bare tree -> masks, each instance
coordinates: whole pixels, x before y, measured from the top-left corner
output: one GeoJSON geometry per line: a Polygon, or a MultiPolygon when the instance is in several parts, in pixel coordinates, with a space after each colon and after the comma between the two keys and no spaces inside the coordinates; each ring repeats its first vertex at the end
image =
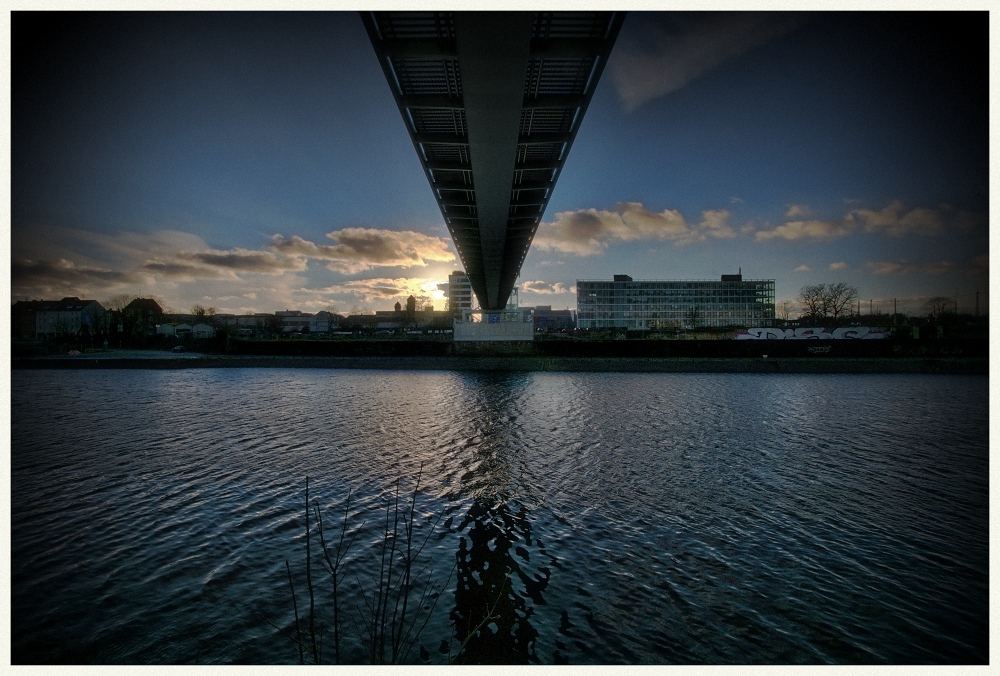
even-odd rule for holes
{"type": "Polygon", "coordinates": [[[858,292],[857,288],[842,282],[826,285],[827,310],[832,314],[833,319],[837,319],[848,311],[858,297],[858,292]]]}
{"type": "Polygon", "coordinates": [[[190,308],[190,313],[200,319],[215,315],[216,309],[213,307],[205,307],[197,303],[190,308]]]}
{"type": "Polygon", "coordinates": [[[939,318],[955,306],[955,302],[952,298],[943,296],[937,296],[929,298],[924,304],[923,308],[931,318],[937,317],[939,318]]]}
{"type": "Polygon", "coordinates": [[[799,299],[803,306],[805,316],[823,319],[830,317],[837,319],[848,312],[858,296],[857,288],[842,282],[837,283],[810,285],[804,287],[800,290],[799,299]]]}
{"type": "Polygon", "coordinates": [[[826,318],[828,314],[827,301],[826,299],[825,284],[803,286],[800,291],[799,300],[803,307],[803,315],[809,317],[822,318],[826,318]]]}
{"type": "Polygon", "coordinates": [[[121,311],[130,303],[138,298],[138,296],[132,294],[122,293],[108,298],[103,304],[106,309],[112,311],[121,311]]]}

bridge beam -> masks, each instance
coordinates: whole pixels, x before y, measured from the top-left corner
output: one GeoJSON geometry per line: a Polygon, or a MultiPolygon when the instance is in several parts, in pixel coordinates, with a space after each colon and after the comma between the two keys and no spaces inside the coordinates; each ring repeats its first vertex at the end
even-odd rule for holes
{"type": "Polygon", "coordinates": [[[361,12],[361,17],[481,307],[489,311],[504,308],[625,17],[619,12],[361,12]]]}

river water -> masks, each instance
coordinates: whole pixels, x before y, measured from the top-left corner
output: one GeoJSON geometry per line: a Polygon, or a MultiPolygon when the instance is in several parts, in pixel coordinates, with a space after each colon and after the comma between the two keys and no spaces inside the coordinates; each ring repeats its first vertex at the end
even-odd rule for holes
{"type": "MultiPolygon", "coordinates": [[[[610,663],[985,663],[988,659],[988,378],[975,376],[518,373],[280,369],[13,371],[11,378],[11,643],[13,663],[298,663],[296,613],[309,660],[304,483],[323,518],[326,544],[334,549],[346,513],[348,543],[338,590],[339,650],[334,647],[332,577],[323,569],[314,515],[309,522],[317,647],[322,662],[372,660],[371,631],[386,520],[398,480],[403,516],[419,475],[412,541],[419,547],[405,625],[413,645],[396,656],[405,662],[610,663]]],[[[405,534],[399,525],[395,541],[403,552],[405,534]]]]}

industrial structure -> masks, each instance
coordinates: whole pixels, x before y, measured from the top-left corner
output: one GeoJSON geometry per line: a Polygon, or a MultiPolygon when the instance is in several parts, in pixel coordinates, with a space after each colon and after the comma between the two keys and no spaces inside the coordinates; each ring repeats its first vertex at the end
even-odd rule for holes
{"type": "Polygon", "coordinates": [[[532,240],[624,20],[623,12],[389,12],[361,12],[363,21],[404,122],[482,310],[497,313],[504,311],[532,240]]]}
{"type": "Polygon", "coordinates": [[[723,275],[719,281],[696,280],[686,281],[635,281],[627,275],[614,275],[613,281],[577,280],[577,326],[581,329],[623,328],[629,330],[651,330],[677,328],[722,327],[764,327],[773,325],[775,317],[775,280],[744,280],[741,274],[723,275]]]}

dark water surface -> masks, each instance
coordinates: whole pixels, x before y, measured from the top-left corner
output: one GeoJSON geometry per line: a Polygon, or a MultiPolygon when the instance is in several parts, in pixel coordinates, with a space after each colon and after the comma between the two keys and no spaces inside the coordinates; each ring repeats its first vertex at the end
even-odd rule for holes
{"type": "MultiPolygon", "coordinates": [[[[305,606],[303,488],[306,475],[332,530],[352,489],[349,521],[363,527],[350,553],[342,603],[349,617],[342,650],[347,661],[364,661],[362,588],[371,593],[384,506],[397,478],[409,489],[423,464],[417,533],[431,536],[424,552],[434,584],[445,589],[407,661],[441,663],[455,657],[470,626],[479,625],[488,607],[494,615],[463,648],[467,661],[612,663],[985,663],[988,658],[988,381],[987,377],[896,375],[495,374],[381,371],[201,369],[150,371],[13,371],[12,376],[11,642],[14,663],[297,663],[297,648],[264,618],[289,631],[295,622],[285,569],[286,557],[295,576],[299,615],[305,606]]],[[[320,620],[330,626],[329,584],[315,566],[320,620]]],[[[324,637],[324,659],[332,659],[332,638],[324,637]]]]}

